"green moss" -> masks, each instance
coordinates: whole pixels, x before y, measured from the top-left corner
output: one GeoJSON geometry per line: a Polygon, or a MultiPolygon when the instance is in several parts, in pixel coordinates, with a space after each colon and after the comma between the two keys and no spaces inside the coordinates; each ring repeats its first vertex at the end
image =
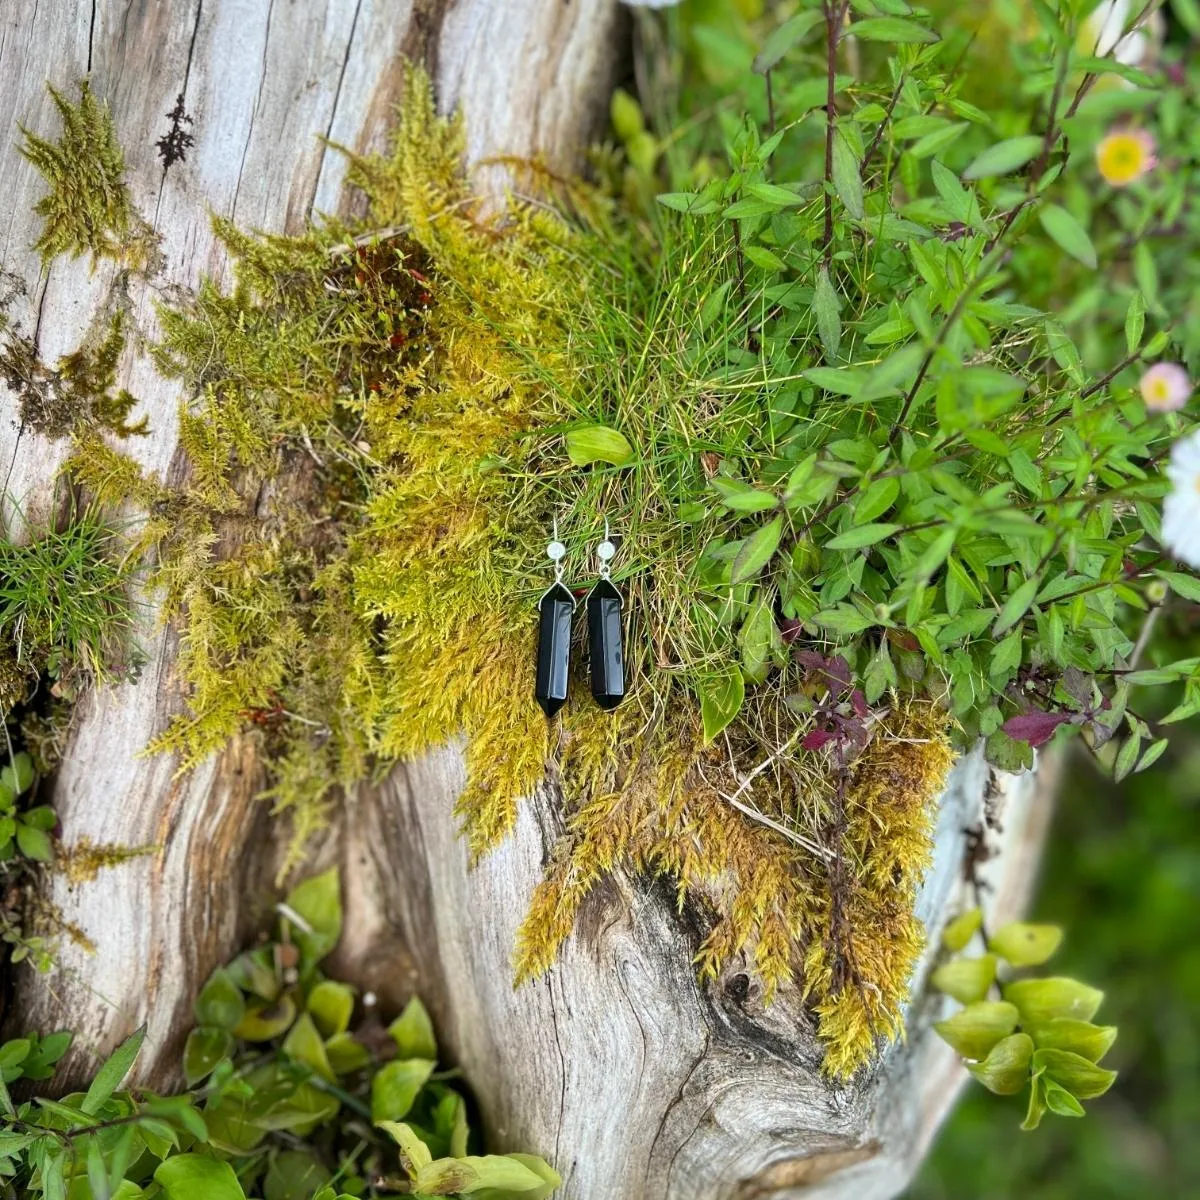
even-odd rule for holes
{"type": "Polygon", "coordinates": [[[512,828],[518,805],[552,770],[563,786],[570,830],[534,899],[517,952],[522,977],[547,969],[595,883],[619,866],[665,874],[713,915],[698,961],[708,976],[744,960],[768,988],[801,978],[829,1047],[828,1070],[846,1076],[899,1028],[900,1009],[921,935],[911,907],[929,845],[929,807],[951,759],[941,709],[900,697],[848,773],[796,748],[808,678],[798,664],[767,672],[718,742],[705,741],[695,687],[738,651],[733,627],[712,604],[701,553],[714,525],[679,521],[679,500],[704,489],[709,456],[739,458],[757,473],[774,453],[752,365],[727,359],[728,327],[706,331],[685,280],[734,251],[724,244],[686,247],[660,258],[642,228],[613,219],[602,196],[542,177],[570,219],[540,205],[512,208],[503,223],[481,220],[460,172],[461,126],[436,117],[428,80],[413,70],[391,154],[350,161],[350,180],[366,194],[368,215],[360,225],[318,227],[299,237],[251,237],[219,221],[216,230],[237,261],[231,292],[204,283],[189,305],[162,309],[158,366],[183,379],[191,395],[180,424],[191,477],[177,492],[158,487],[91,431],[81,432],[70,468],[78,481],[110,503],[136,500],[150,515],[139,539],[158,550],[154,578],[181,627],[180,669],[189,686],[189,711],[154,744],[190,767],[240,732],[259,738],[275,806],[292,820],[294,864],[342,791],[376,770],[466,733],[468,782],[457,806],[474,854],[484,853],[512,828]],[[625,536],[618,572],[629,600],[631,698],[613,715],[579,704],[549,727],[530,696],[537,596],[546,584],[543,547],[555,515],[572,541],[571,583],[587,582],[584,546],[598,538],[606,514],[625,536]],[[636,448],[628,471],[572,465],[561,434],[584,421],[618,424],[636,448]]]}
{"type": "Polygon", "coordinates": [[[135,211],[124,175],[124,158],[108,105],[96,99],[86,79],[79,84],[79,102],[73,103],[53,87],[47,87],[63,124],[59,137],[52,141],[21,126],[24,141],[20,150],[45,178],[49,191],[34,207],[45,223],[35,246],[46,263],[61,253],[77,257],[85,253],[115,259],[134,269],[146,269],[155,251],[156,238],[135,211]]]}
{"type": "Polygon", "coordinates": [[[74,351],[60,358],[55,367],[49,367],[40,360],[33,340],[13,334],[0,344],[0,377],[17,398],[22,426],[52,438],[61,438],[88,427],[107,430],[120,436],[143,435],[149,432],[147,417],[132,423],[127,420],[138,401],[125,389],[116,387],[117,368],[126,343],[123,314],[119,310],[107,321],[102,333],[86,341],[74,351]]]}

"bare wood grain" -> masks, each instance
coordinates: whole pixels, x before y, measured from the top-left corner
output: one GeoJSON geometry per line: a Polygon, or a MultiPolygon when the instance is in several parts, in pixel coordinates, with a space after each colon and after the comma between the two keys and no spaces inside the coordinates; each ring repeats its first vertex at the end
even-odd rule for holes
{"type": "MultiPolygon", "coordinates": [[[[339,862],[346,887],[346,933],[335,959],[343,973],[394,1006],[418,989],[431,1007],[450,1055],[467,1069],[495,1145],[542,1151],[562,1170],[569,1200],[747,1200],[765,1196],[888,1197],[901,1189],[963,1079],[951,1053],[927,1033],[934,1005],[917,998],[909,1038],[849,1087],[832,1088],[819,1074],[820,1046],[794,993],[766,1009],[736,964],[711,988],[698,985],[692,961],[700,916],[675,910],[673,892],[649,880],[619,877],[593,894],[559,964],[547,978],[514,992],[509,964],[515,928],[561,828],[557,799],[548,790],[524,804],[514,836],[472,872],[451,813],[462,778],[462,757],[453,746],[350,796],[317,852],[317,865],[339,862]]],[[[312,0],[94,0],[8,0],[0,12],[0,187],[11,207],[0,223],[0,296],[13,295],[8,314],[48,360],[73,348],[113,303],[126,307],[143,336],[154,336],[154,300],[229,269],[207,223],[210,210],[265,230],[295,230],[320,212],[349,211],[342,160],[320,137],[364,151],[384,144],[408,54],[432,66],[442,104],[462,106],[482,186],[499,185],[488,156],[503,151],[569,163],[598,116],[620,45],[615,0],[312,0]],[[40,179],[16,151],[15,122],[43,131],[56,127],[44,81],[66,87],[86,73],[114,110],[136,205],[162,238],[165,267],[153,280],[131,279],[106,263],[56,261],[46,273],[31,249],[40,179]],[[154,146],[181,91],[197,142],[185,162],[164,171],[154,146]]],[[[159,628],[148,596],[140,636],[148,661],[138,680],[88,695],[80,706],[55,792],[65,843],[153,844],[155,852],[73,888],[62,875],[48,880],[48,896],[97,948],[66,944],[50,977],[20,976],[13,1020],[43,1029],[67,1024],[79,1031],[78,1073],[143,1020],[150,1024],[143,1080],[171,1085],[198,984],[268,919],[277,851],[251,743],[239,741],[187,777],[175,778],[172,761],[138,754],[180,706],[173,634],[159,628]]],[[[963,898],[964,829],[981,821],[988,773],[976,755],[962,763],[941,804],[937,861],[922,899],[932,933],[963,898]]],[[[48,512],[63,447],[22,430],[10,398],[0,393],[0,465],[26,518],[48,512]]],[[[1004,851],[992,862],[997,911],[1019,910],[1044,812],[1029,779],[1005,781],[1004,851]]],[[[154,432],[133,447],[144,464],[166,479],[177,473],[178,385],[162,379],[132,345],[122,380],[140,397],[154,432]]]]}

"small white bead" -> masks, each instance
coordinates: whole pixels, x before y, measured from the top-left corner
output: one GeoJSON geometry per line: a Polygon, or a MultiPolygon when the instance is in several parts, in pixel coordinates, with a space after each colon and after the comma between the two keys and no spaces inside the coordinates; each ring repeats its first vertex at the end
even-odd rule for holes
{"type": "Polygon", "coordinates": [[[556,540],[550,542],[547,547],[547,555],[552,561],[557,562],[561,560],[566,556],[567,550],[564,544],[556,540]]]}
{"type": "Polygon", "coordinates": [[[611,541],[605,540],[597,548],[597,556],[603,561],[609,561],[616,555],[616,547],[611,541]]]}

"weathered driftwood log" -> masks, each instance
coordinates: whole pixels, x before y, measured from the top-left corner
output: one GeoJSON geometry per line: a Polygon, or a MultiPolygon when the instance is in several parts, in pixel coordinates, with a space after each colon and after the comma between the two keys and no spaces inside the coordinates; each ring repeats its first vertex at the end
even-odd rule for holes
{"type": "MultiPolygon", "coordinates": [[[[653,880],[626,878],[598,889],[549,978],[513,991],[509,963],[516,927],[562,823],[551,791],[528,800],[512,837],[472,872],[451,812],[463,765],[450,747],[348,797],[314,864],[341,863],[348,920],[336,964],[347,977],[397,1003],[418,989],[433,1011],[443,1041],[470,1078],[495,1145],[541,1151],[562,1171],[569,1200],[787,1196],[886,1197],[900,1191],[957,1091],[963,1071],[928,1028],[933,1002],[922,998],[923,967],[915,980],[908,1038],[848,1087],[833,1087],[819,1074],[820,1049],[794,992],[764,1009],[749,976],[732,967],[713,987],[698,984],[693,965],[698,916],[676,912],[673,890],[653,880]]],[[[472,160],[500,151],[568,161],[595,127],[620,53],[622,18],[614,0],[314,0],[303,4],[246,0],[9,0],[0,14],[0,187],[9,210],[0,255],[9,318],[49,362],[78,345],[117,289],[125,289],[139,335],[154,336],[154,298],[228,270],[208,223],[210,210],[251,228],[294,231],[319,212],[347,212],[342,159],[321,137],[362,150],[383,143],[407,55],[430,65],[443,106],[465,109],[472,160]],[[18,152],[17,122],[39,131],[57,127],[44,84],[70,85],[85,74],[113,110],[135,203],[160,237],[166,264],[150,282],[131,279],[106,262],[56,260],[45,272],[34,250],[41,179],[18,152]],[[181,93],[195,141],[185,161],[165,169],[154,148],[181,93]]],[[[142,1080],[172,1085],[196,990],[269,917],[277,849],[251,745],[237,743],[182,779],[169,759],[139,753],[180,707],[172,631],[159,629],[148,598],[139,637],[148,661],[138,680],[95,691],[80,703],[54,793],[65,843],[151,847],[149,853],[80,883],[49,875],[48,898],[95,948],[65,940],[49,977],[20,974],[7,1025],[77,1029],[76,1076],[143,1020],[150,1024],[142,1080]]],[[[1045,820],[1031,778],[996,780],[975,755],[960,764],[940,805],[936,860],[920,904],[933,936],[962,899],[971,828],[982,831],[995,856],[981,865],[997,920],[1021,910],[1045,820]]],[[[34,519],[52,509],[54,476],[66,448],[22,429],[11,397],[1,392],[0,462],[8,475],[6,509],[34,519]]],[[[134,344],[122,372],[153,429],[130,449],[167,480],[184,469],[176,451],[178,386],[162,379],[134,344]]]]}

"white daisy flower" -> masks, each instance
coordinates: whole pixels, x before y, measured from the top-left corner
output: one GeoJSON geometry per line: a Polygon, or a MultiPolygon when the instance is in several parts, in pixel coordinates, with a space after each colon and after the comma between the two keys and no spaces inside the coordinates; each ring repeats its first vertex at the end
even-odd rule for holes
{"type": "Polygon", "coordinates": [[[1164,544],[1176,557],[1193,568],[1200,569],[1200,429],[1175,444],[1166,473],[1174,488],[1164,501],[1162,531],[1164,544]]]}

